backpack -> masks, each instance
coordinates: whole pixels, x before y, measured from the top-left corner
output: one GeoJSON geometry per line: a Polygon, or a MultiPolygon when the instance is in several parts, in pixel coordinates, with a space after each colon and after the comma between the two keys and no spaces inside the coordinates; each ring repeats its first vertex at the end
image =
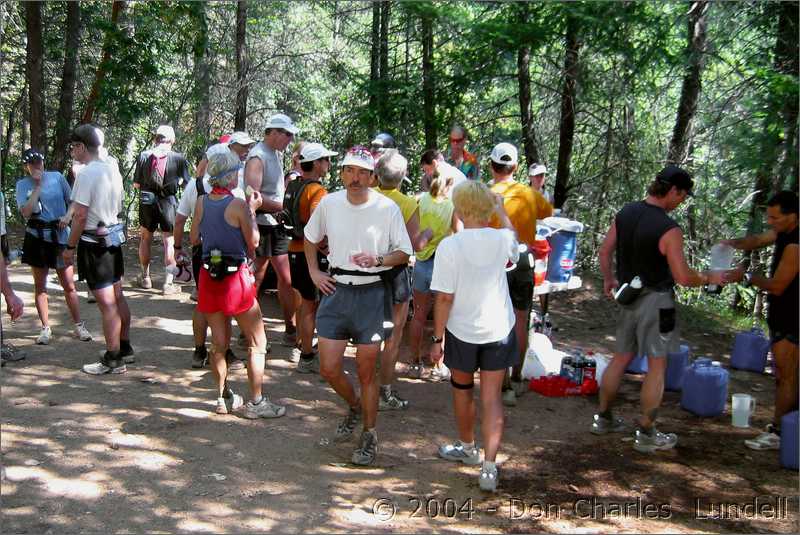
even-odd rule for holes
{"type": "Polygon", "coordinates": [[[297,239],[302,240],[304,237],[304,229],[306,222],[302,221],[300,215],[300,203],[303,192],[307,186],[313,183],[319,183],[319,180],[313,179],[297,179],[289,182],[286,188],[283,200],[283,209],[279,216],[279,220],[292,239],[297,239]]]}

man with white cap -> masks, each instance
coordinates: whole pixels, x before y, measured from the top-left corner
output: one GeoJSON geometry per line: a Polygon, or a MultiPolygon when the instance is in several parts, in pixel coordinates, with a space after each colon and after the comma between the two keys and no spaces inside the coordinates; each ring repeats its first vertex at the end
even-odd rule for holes
{"type": "MultiPolygon", "coordinates": [[[[515,181],[514,177],[518,164],[518,149],[510,143],[498,143],[490,153],[492,182],[491,191],[503,198],[504,207],[517,234],[517,239],[520,245],[520,255],[517,264],[507,272],[507,280],[516,322],[515,329],[519,347],[519,358],[513,369],[510,382],[506,380],[503,389],[503,402],[511,407],[516,404],[516,396],[525,391],[521,376],[522,363],[527,349],[527,328],[529,316],[532,306],[534,292],[532,247],[536,234],[536,221],[552,215],[552,207],[542,195],[528,186],[515,181]]],[[[500,219],[493,215],[490,226],[496,228],[503,228],[500,219]]]]}
{"type": "Polygon", "coordinates": [[[537,163],[534,163],[529,167],[528,176],[531,188],[541,193],[550,204],[553,205],[553,199],[550,193],[545,191],[544,185],[546,180],[547,169],[545,165],[537,163]]]}
{"type": "MultiPolygon", "coordinates": [[[[139,218],[140,224],[139,258],[141,269],[137,284],[144,289],[152,288],[150,272],[151,246],[154,232],[159,228],[162,234],[165,266],[174,265],[173,233],[177,203],[176,196],[179,188],[190,180],[189,165],[184,155],[171,150],[176,139],[172,126],[162,125],[156,129],[154,147],[141,153],[137,161],[132,185],[140,190],[139,218]]],[[[167,270],[163,290],[164,295],[174,294],[180,289],[173,284],[173,274],[167,270]]]]}
{"type": "Polygon", "coordinates": [[[289,239],[276,217],[283,209],[283,200],[285,189],[282,154],[299,130],[288,115],[278,113],[270,117],[265,127],[263,140],[254,146],[248,154],[244,175],[246,185],[261,193],[262,204],[256,215],[260,236],[259,245],[256,250],[255,269],[255,284],[258,289],[264,278],[268,264],[271,260],[278,280],[278,295],[285,322],[284,344],[293,347],[296,342],[296,328],[294,323],[295,305],[295,295],[291,285],[291,278],[288,257],[288,249],[289,239]]]}
{"type": "MultiPolygon", "coordinates": [[[[284,199],[284,225],[291,239],[288,247],[292,287],[301,295],[301,302],[297,319],[300,348],[300,353],[297,368],[298,373],[319,373],[319,359],[313,348],[313,337],[316,324],[316,316],[320,295],[310,276],[304,250],[304,228],[316,208],[327,192],[321,181],[328,173],[331,167],[330,158],[338,153],[327,149],[324,145],[317,143],[306,143],[300,151],[299,160],[302,176],[288,184],[284,199]]],[[[327,260],[322,252],[317,253],[318,267],[323,271],[327,271],[327,260]]]]}
{"type": "MultiPolygon", "coordinates": [[[[199,274],[202,263],[202,246],[194,243],[191,248],[192,255],[190,259],[188,254],[183,250],[183,239],[185,223],[194,212],[197,199],[211,191],[210,176],[205,172],[203,177],[189,182],[184,191],[177,209],[175,220],[175,240],[176,262],[182,265],[191,262],[195,284],[199,282],[199,274]]],[[[204,171],[209,156],[219,152],[229,151],[235,153],[241,161],[245,160],[250,149],[256,142],[245,132],[235,132],[228,137],[228,142],[218,143],[209,147],[201,161],[204,171]]],[[[207,336],[207,323],[204,314],[198,312],[195,307],[192,318],[195,350],[192,359],[192,368],[203,368],[208,356],[205,344],[207,336]]],[[[243,361],[237,358],[229,347],[226,356],[230,370],[242,369],[244,365],[243,361]]],[[[240,169],[239,181],[240,185],[232,190],[232,194],[236,197],[244,199],[245,195],[241,186],[243,173],[240,169]]]]}
{"type": "Polygon", "coordinates": [[[325,196],[314,211],[304,229],[304,249],[311,279],[323,294],[317,314],[317,329],[319,336],[320,374],[349,405],[348,413],[336,430],[334,440],[341,441],[350,438],[363,416],[363,430],[358,448],[353,452],[352,463],[360,465],[373,464],[377,453],[377,435],[375,429],[378,405],[376,365],[381,343],[387,336],[385,329],[391,326],[391,293],[383,279],[391,267],[406,264],[413,250],[400,209],[393,201],[370,188],[375,162],[368,148],[354,147],[348,151],[342,162],[341,178],[345,189],[325,196]],[[343,355],[350,339],[356,347],[356,366],[361,389],[361,400],[343,371],[343,355]],[[317,252],[326,237],[329,253],[330,275],[321,271],[317,261],[317,252]]]}

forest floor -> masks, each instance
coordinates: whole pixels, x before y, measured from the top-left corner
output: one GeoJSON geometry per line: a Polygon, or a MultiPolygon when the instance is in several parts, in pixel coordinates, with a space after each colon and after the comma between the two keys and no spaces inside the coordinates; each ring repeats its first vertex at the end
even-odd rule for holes
{"type": "MultiPolygon", "coordinates": [[[[265,296],[265,323],[273,345],[265,380],[265,391],[288,408],[285,418],[250,421],[234,415],[215,416],[211,371],[190,369],[192,343],[190,286],[179,296],[163,297],[158,290],[134,289],[136,239],[127,245],[125,289],[133,314],[132,339],[137,359],[126,374],[92,377],[79,370],[103,354],[99,310],[81,298],[81,311],[95,341],[80,342],[70,336],[70,324],[59,286],[52,284],[50,307],[54,338],[50,346],[33,345],[39,328],[33,303],[32,280],[27,265],[10,267],[12,283],[26,303],[26,315],[12,326],[4,317],[5,337],[28,356],[2,368],[2,523],[4,533],[121,532],[492,532],[754,532],[787,533],[798,531],[798,473],[780,468],[778,452],[755,453],[742,445],[770,420],[774,388],[773,376],[731,370],[730,392],[749,392],[758,399],[752,429],[732,428],[729,412],[717,418],[697,418],[680,409],[678,393],[666,392],[659,427],[680,436],[676,449],[649,456],[633,452],[631,434],[598,437],[587,432],[597,403],[594,397],[548,398],[530,392],[509,409],[501,452],[499,493],[487,496],[477,488],[477,469],[440,460],[436,455],[436,445],[452,440],[455,432],[450,386],[407,378],[405,362],[398,364],[398,391],[412,402],[409,410],[378,414],[379,454],[375,467],[357,468],[347,463],[354,445],[328,442],[346,408],[320,377],[297,374],[286,359],[291,349],[277,343],[283,328],[274,293],[265,296]],[[755,504],[757,514],[737,514],[745,504],[755,504]]],[[[613,341],[614,305],[601,297],[596,281],[587,280],[584,289],[551,297],[555,343],[609,354],[613,341]]],[[[707,318],[683,322],[683,336],[695,354],[709,355],[727,364],[733,336],[729,325],[707,318]]],[[[621,388],[618,413],[631,421],[636,414],[641,378],[629,375],[621,388]]],[[[241,393],[246,389],[246,371],[233,372],[233,383],[241,393]]],[[[154,285],[159,288],[164,276],[157,257],[154,262],[154,285]]],[[[354,378],[354,358],[348,350],[345,367],[354,378]]],[[[17,228],[11,243],[21,243],[17,228]]]]}

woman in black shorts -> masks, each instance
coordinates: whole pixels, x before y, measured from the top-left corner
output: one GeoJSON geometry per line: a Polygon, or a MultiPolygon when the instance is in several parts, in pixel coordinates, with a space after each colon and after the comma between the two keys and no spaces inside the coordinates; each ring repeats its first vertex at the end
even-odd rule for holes
{"type": "Polygon", "coordinates": [[[44,345],[49,344],[52,336],[49,320],[47,280],[50,269],[55,269],[64,292],[65,300],[74,324],[74,335],[82,341],[89,341],[93,339],[80,318],[79,303],[73,277],[73,267],[65,265],[62,255],[70,231],[61,220],[67,213],[71,190],[66,180],[60,172],[44,170],[44,159],[41,153],[32,148],[25,151],[22,159],[29,175],[20,179],[16,185],[16,201],[21,213],[26,220],[26,228],[23,246],[22,262],[31,266],[34,280],[35,302],[42,327],[35,343],[44,345]]]}

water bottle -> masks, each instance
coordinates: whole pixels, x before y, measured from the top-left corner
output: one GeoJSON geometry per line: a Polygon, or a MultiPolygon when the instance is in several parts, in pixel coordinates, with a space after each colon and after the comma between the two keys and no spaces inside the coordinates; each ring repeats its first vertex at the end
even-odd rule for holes
{"type": "Polygon", "coordinates": [[[623,283],[614,295],[615,300],[619,303],[625,305],[631,304],[638,296],[643,286],[642,280],[639,276],[635,276],[630,283],[623,283]]]}
{"type": "Polygon", "coordinates": [[[552,322],[551,324],[549,313],[544,314],[543,327],[543,331],[542,329],[543,334],[549,338],[550,336],[551,338],[552,330],[552,322]]]}
{"type": "MultiPolygon", "coordinates": [[[[733,259],[735,251],[734,248],[725,244],[719,243],[712,246],[710,254],[710,270],[715,271],[724,271],[730,269],[733,259]]],[[[722,287],[717,285],[707,285],[705,291],[710,294],[718,294],[722,292],[722,287]]]]}
{"type": "Polygon", "coordinates": [[[210,260],[211,264],[218,264],[222,262],[222,251],[216,248],[210,251],[210,260]]]}
{"type": "Polygon", "coordinates": [[[97,238],[99,244],[105,247],[109,247],[108,239],[109,231],[106,225],[103,221],[98,221],[97,226],[95,230],[95,234],[97,238]]]}

